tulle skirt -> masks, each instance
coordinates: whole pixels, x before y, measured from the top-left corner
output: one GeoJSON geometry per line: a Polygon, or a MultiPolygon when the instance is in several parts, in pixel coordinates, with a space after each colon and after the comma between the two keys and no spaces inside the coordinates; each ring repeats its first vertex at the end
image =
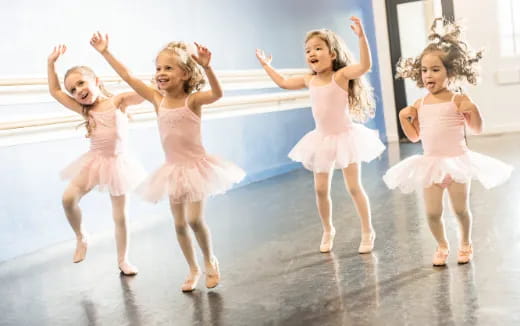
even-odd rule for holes
{"type": "Polygon", "coordinates": [[[205,154],[207,155],[190,164],[174,164],[166,162],[158,169],[149,176],[141,186],[140,184],[138,191],[144,199],[152,202],[156,202],[166,197],[170,197],[173,203],[178,203],[199,201],[209,196],[223,193],[230,189],[234,183],[240,182],[245,176],[245,172],[240,168],[232,163],[214,156],[205,154]]]}
{"type": "Polygon", "coordinates": [[[390,189],[398,188],[404,193],[408,193],[429,187],[433,184],[443,184],[447,177],[457,183],[466,183],[472,179],[479,180],[482,185],[487,189],[494,187],[503,183],[509,178],[513,168],[505,163],[485,155],[470,151],[468,151],[464,154],[459,156],[449,157],[421,155],[414,155],[398,163],[389,169],[383,177],[384,181],[390,189]]]}
{"type": "Polygon", "coordinates": [[[124,195],[135,189],[143,180],[146,176],[145,170],[142,167],[136,160],[127,154],[105,155],[95,151],[89,151],[67,166],[61,173],[62,179],[73,179],[81,175],[86,182],[86,188],[95,188],[101,191],[108,191],[111,195],[116,196],[124,195]]]}
{"type": "Polygon", "coordinates": [[[332,168],[337,169],[341,169],[347,167],[350,163],[365,162],[369,162],[380,155],[384,151],[385,147],[378,137],[378,131],[370,129],[362,125],[354,123],[351,128],[347,131],[335,134],[323,134],[316,129],[306,134],[294,147],[290,152],[288,156],[293,160],[302,163],[306,169],[316,172],[330,172],[332,168]]]}

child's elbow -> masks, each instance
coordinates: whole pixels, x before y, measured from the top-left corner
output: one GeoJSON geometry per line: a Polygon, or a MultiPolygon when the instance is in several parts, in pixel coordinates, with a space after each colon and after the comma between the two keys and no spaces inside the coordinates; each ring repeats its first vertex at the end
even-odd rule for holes
{"type": "Polygon", "coordinates": [[[365,73],[368,72],[370,72],[372,67],[372,63],[370,60],[367,64],[366,63],[364,67],[365,69],[365,73]]]}
{"type": "Polygon", "coordinates": [[[483,130],[482,125],[472,128],[470,128],[470,129],[472,133],[472,134],[477,135],[478,135],[482,134],[483,130]]]}
{"type": "Polygon", "coordinates": [[[223,93],[222,90],[216,90],[218,91],[213,91],[213,97],[215,101],[218,100],[223,97],[223,93]]]}

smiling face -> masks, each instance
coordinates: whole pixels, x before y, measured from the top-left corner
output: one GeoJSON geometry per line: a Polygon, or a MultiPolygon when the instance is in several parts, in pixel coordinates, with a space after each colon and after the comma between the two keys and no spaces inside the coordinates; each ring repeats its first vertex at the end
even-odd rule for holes
{"type": "Polygon", "coordinates": [[[440,57],[443,54],[439,52],[431,52],[424,55],[421,60],[421,76],[424,86],[429,92],[434,94],[448,87],[449,80],[447,70],[440,57]]]}
{"type": "Polygon", "coordinates": [[[159,90],[169,90],[176,89],[179,87],[183,87],[184,82],[189,79],[189,75],[186,71],[182,69],[179,63],[180,58],[176,55],[168,51],[163,51],[157,56],[156,63],[156,70],[155,79],[157,86],[159,90]]]}
{"type": "Polygon", "coordinates": [[[335,51],[331,53],[328,45],[324,40],[317,36],[313,36],[306,42],[305,46],[306,60],[309,66],[314,72],[319,73],[325,72],[333,69],[333,62],[336,57],[335,51]]]}
{"type": "Polygon", "coordinates": [[[84,105],[91,105],[95,103],[98,98],[100,94],[99,84],[99,80],[95,77],[84,73],[80,71],[73,71],[66,76],[64,83],[65,87],[69,93],[79,104],[84,105]]]}

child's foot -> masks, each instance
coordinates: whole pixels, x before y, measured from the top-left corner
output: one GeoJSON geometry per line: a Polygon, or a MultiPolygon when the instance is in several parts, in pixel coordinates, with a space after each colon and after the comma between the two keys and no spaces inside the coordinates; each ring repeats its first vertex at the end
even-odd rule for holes
{"type": "Polygon", "coordinates": [[[433,258],[433,266],[445,266],[446,264],[449,253],[449,249],[448,248],[444,248],[438,247],[436,250],[436,251],[433,258]]]}
{"type": "Polygon", "coordinates": [[[373,230],[372,232],[368,233],[362,233],[362,238],[359,246],[358,251],[361,254],[369,253],[373,251],[376,234],[373,230]]]}
{"type": "Polygon", "coordinates": [[[473,251],[472,244],[465,244],[460,247],[458,251],[458,257],[457,259],[459,264],[465,264],[470,262],[473,258],[473,251]]]}
{"type": "Polygon", "coordinates": [[[77,239],[77,243],[75,252],[73,258],[73,263],[78,263],[84,260],[86,256],[86,253],[88,245],[87,239],[85,236],[80,239],[80,238],[77,239]]]}
{"type": "Polygon", "coordinates": [[[200,278],[201,274],[200,270],[198,268],[197,270],[191,271],[190,272],[188,276],[184,282],[181,288],[182,292],[190,292],[194,291],[200,278]]]}
{"type": "Polygon", "coordinates": [[[120,263],[119,264],[119,268],[122,274],[126,276],[133,276],[138,274],[138,269],[133,265],[128,262],[124,261],[120,263]]]}
{"type": "Polygon", "coordinates": [[[336,231],[334,227],[332,227],[330,232],[323,232],[323,233],[320,246],[320,252],[325,253],[327,253],[331,251],[333,247],[333,243],[336,231]]]}
{"type": "Polygon", "coordinates": [[[219,283],[220,279],[219,264],[217,258],[213,256],[213,262],[208,266],[206,266],[206,287],[208,288],[212,288],[216,287],[219,283]]]}

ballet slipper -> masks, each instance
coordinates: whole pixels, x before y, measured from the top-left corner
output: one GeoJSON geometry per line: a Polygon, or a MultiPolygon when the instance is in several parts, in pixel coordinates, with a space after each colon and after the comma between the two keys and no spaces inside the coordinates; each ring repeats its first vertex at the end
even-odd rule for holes
{"type": "Polygon", "coordinates": [[[458,264],[466,264],[470,262],[473,258],[473,251],[472,244],[465,244],[467,245],[463,245],[459,248],[457,258],[458,264]]]}
{"type": "Polygon", "coordinates": [[[447,248],[442,248],[438,247],[435,252],[434,255],[432,263],[433,263],[433,266],[445,266],[446,264],[449,253],[449,249],[447,248]]]}
{"type": "Polygon", "coordinates": [[[87,238],[85,236],[80,239],[78,237],[75,252],[73,258],[73,263],[78,263],[84,260],[85,259],[87,250],[88,244],[87,238]]]}
{"type": "Polygon", "coordinates": [[[133,265],[126,261],[124,261],[118,264],[120,270],[123,275],[128,276],[133,276],[138,274],[138,269],[133,265]]]}
{"type": "Polygon", "coordinates": [[[331,251],[333,247],[333,242],[335,237],[336,231],[334,227],[332,227],[330,232],[323,232],[322,239],[320,245],[320,252],[325,253],[327,253],[331,251]]]}
{"type": "Polygon", "coordinates": [[[200,270],[195,270],[197,271],[190,271],[190,273],[184,282],[181,288],[182,292],[190,292],[194,291],[201,276],[201,274],[200,270]]]}
{"type": "Polygon", "coordinates": [[[362,239],[359,246],[358,251],[360,254],[364,254],[372,252],[374,245],[376,234],[373,230],[370,234],[369,232],[368,238],[365,233],[364,236],[362,234],[362,239]]]}
{"type": "Polygon", "coordinates": [[[211,263],[211,267],[209,270],[206,266],[206,287],[209,288],[213,288],[217,286],[219,284],[220,278],[219,264],[217,258],[213,256],[213,263],[211,263]]]}

